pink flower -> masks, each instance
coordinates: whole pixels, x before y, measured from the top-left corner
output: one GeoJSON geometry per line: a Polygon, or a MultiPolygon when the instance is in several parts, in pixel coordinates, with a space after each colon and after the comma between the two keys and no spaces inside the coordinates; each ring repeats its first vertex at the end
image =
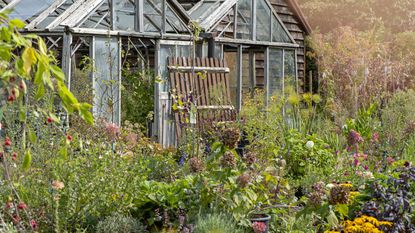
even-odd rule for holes
{"type": "Polygon", "coordinates": [[[38,225],[36,221],[34,220],[30,220],[30,224],[33,230],[35,230],[36,229],[38,225]]]}
{"type": "Polygon", "coordinates": [[[12,217],[12,220],[14,224],[18,224],[19,223],[21,219],[18,215],[14,214],[12,217]]]}
{"type": "Polygon", "coordinates": [[[358,166],[360,162],[359,161],[358,159],[354,159],[354,165],[357,166],[358,166]]]}
{"type": "Polygon", "coordinates": [[[252,225],[252,227],[255,233],[264,233],[267,229],[267,227],[265,223],[263,222],[254,222],[252,225]]]}
{"type": "Polygon", "coordinates": [[[379,142],[379,134],[378,133],[374,133],[372,136],[372,141],[377,142],[379,142]]]}
{"type": "Polygon", "coordinates": [[[386,159],[388,164],[391,165],[395,160],[391,157],[387,157],[387,159],[386,159]]]}
{"type": "Polygon", "coordinates": [[[108,135],[111,140],[115,140],[119,135],[120,134],[120,130],[119,126],[114,123],[107,123],[106,126],[106,131],[108,135]]]}
{"type": "Polygon", "coordinates": [[[362,137],[359,133],[354,130],[351,130],[349,133],[348,137],[348,141],[349,145],[356,145],[364,141],[362,137]]]}
{"type": "Polygon", "coordinates": [[[17,157],[17,153],[15,151],[12,155],[12,160],[15,161],[16,161],[17,157]]]}
{"type": "Polygon", "coordinates": [[[5,142],[5,146],[11,146],[11,141],[9,137],[6,137],[5,142]]]}
{"type": "Polygon", "coordinates": [[[364,171],[365,169],[366,171],[370,169],[369,168],[366,164],[364,167],[364,171]]]}

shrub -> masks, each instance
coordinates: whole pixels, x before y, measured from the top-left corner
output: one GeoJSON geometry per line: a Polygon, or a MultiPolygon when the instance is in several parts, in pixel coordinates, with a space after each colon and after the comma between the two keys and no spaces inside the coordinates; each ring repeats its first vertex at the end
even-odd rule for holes
{"type": "Polygon", "coordinates": [[[146,229],[142,223],[136,219],[118,214],[114,214],[112,215],[107,217],[102,221],[99,222],[97,226],[96,233],[112,233],[116,232],[129,233],[142,233],[147,232],[146,229]]]}
{"type": "Polygon", "coordinates": [[[225,214],[218,214],[214,213],[216,214],[199,215],[197,220],[196,223],[194,233],[242,233],[245,231],[236,225],[238,224],[233,220],[233,218],[232,217],[225,214]]]}
{"type": "Polygon", "coordinates": [[[382,112],[382,121],[383,125],[382,128],[384,139],[387,145],[388,152],[392,155],[405,156],[414,158],[412,154],[407,153],[415,149],[414,136],[415,138],[415,91],[412,90],[398,92],[394,95],[382,112]]]}

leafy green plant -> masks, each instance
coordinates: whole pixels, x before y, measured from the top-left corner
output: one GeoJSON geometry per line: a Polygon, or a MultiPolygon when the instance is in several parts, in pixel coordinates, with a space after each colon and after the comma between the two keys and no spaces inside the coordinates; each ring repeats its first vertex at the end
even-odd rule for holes
{"type": "Polygon", "coordinates": [[[154,107],[154,90],[155,76],[153,71],[149,70],[145,70],[133,71],[126,69],[123,71],[122,90],[122,118],[123,122],[128,121],[132,123],[137,123],[146,128],[152,120],[153,111],[154,107]]]}
{"type": "MultiPolygon", "coordinates": [[[[31,187],[25,187],[20,178],[34,171],[32,165],[38,158],[38,154],[32,153],[36,146],[39,139],[35,129],[42,125],[50,125],[54,130],[61,151],[66,151],[73,137],[66,134],[64,125],[68,124],[63,116],[77,112],[82,119],[92,124],[93,120],[90,104],[79,102],[66,86],[63,71],[57,66],[57,62],[41,37],[29,34],[22,35],[18,31],[26,25],[18,19],[9,20],[7,15],[8,11],[3,11],[0,15],[1,28],[0,39],[0,48],[1,52],[0,61],[0,71],[2,75],[0,81],[0,93],[2,97],[0,104],[1,143],[0,148],[0,161],[3,165],[1,169],[3,187],[0,191],[0,198],[9,208],[0,211],[7,217],[1,222],[12,223],[21,231],[35,230],[39,227],[37,214],[30,206],[31,199],[23,195],[23,191],[31,187]],[[61,116],[56,114],[57,110],[55,100],[61,104],[61,116]]],[[[54,153],[58,154],[59,149],[54,153]]]]}
{"type": "Polygon", "coordinates": [[[287,162],[288,174],[295,178],[299,178],[305,176],[311,170],[315,169],[319,169],[318,171],[326,174],[326,175],[330,174],[329,170],[325,170],[326,168],[328,169],[333,166],[336,160],[336,156],[330,151],[327,144],[316,136],[317,135],[312,135],[304,137],[298,132],[292,129],[287,136],[286,140],[286,144],[282,151],[283,157],[287,162]]]}

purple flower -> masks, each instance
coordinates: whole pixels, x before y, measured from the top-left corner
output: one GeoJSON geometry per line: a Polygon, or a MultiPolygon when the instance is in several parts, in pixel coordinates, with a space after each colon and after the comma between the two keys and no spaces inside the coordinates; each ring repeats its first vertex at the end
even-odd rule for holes
{"type": "Polygon", "coordinates": [[[185,153],[183,153],[179,160],[178,164],[181,166],[183,166],[184,165],[187,158],[187,154],[185,153]]]}
{"type": "Polygon", "coordinates": [[[360,143],[364,141],[362,137],[359,133],[354,130],[352,130],[349,132],[348,139],[348,143],[350,146],[359,144],[360,143]]]}

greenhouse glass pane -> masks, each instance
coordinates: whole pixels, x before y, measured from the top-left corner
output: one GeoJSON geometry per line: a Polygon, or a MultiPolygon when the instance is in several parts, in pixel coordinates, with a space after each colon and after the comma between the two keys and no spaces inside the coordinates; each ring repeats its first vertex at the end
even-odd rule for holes
{"type": "Polygon", "coordinates": [[[160,32],[162,27],[162,18],[161,14],[162,6],[162,0],[145,0],[144,3],[144,31],[149,32],[160,32]]]}
{"type": "Polygon", "coordinates": [[[231,100],[231,104],[234,106],[237,106],[238,94],[238,53],[236,52],[224,52],[224,58],[230,70],[229,75],[229,88],[231,100]]]}
{"type": "Polygon", "coordinates": [[[261,0],[257,2],[257,10],[256,14],[257,18],[256,27],[256,39],[262,41],[270,41],[271,39],[270,27],[271,19],[271,10],[265,1],[261,0]]]}
{"type": "Polygon", "coordinates": [[[252,7],[252,0],[242,0],[238,1],[238,5],[237,26],[237,38],[240,39],[251,39],[252,37],[252,11],[251,13],[252,7]]]}
{"type": "Polygon", "coordinates": [[[190,13],[191,18],[195,20],[202,18],[201,16],[207,13],[207,12],[211,12],[216,9],[212,7],[217,3],[215,2],[206,2],[202,4],[197,8],[190,13]]]}
{"type": "Polygon", "coordinates": [[[289,89],[296,90],[296,72],[295,55],[295,51],[293,50],[285,50],[285,56],[284,62],[285,60],[284,69],[284,86],[287,91],[289,89]]]}
{"type": "Polygon", "coordinates": [[[291,41],[289,36],[275,16],[273,16],[272,19],[272,29],[273,27],[272,36],[272,42],[281,42],[289,43],[293,42],[291,41]]]}
{"type": "MultiPolygon", "coordinates": [[[[39,28],[45,28],[70,7],[75,1],[76,0],[67,0],[59,7],[53,12],[50,14],[35,27],[39,28]]],[[[58,29],[60,27],[59,25],[58,29]]]]}
{"type": "Polygon", "coordinates": [[[269,57],[270,61],[269,66],[269,75],[268,93],[269,97],[270,97],[276,94],[282,93],[283,85],[282,77],[283,75],[283,50],[281,49],[277,49],[272,48],[270,51],[269,57]]]}
{"type": "Polygon", "coordinates": [[[115,29],[133,31],[135,28],[135,18],[136,11],[135,7],[134,0],[119,0],[121,1],[116,1],[115,5],[115,16],[116,14],[114,25],[115,25],[115,29]]]}
{"type": "Polygon", "coordinates": [[[107,29],[107,30],[111,28],[110,9],[110,7],[107,1],[104,1],[100,7],[90,16],[86,19],[84,23],[82,23],[80,27],[83,28],[92,28],[103,29],[107,29]]]}
{"type": "Polygon", "coordinates": [[[94,89],[95,93],[94,98],[94,103],[95,113],[98,117],[102,117],[111,122],[119,123],[119,110],[120,104],[119,94],[120,90],[119,81],[119,54],[118,39],[113,37],[109,38],[105,37],[96,37],[94,45],[95,61],[94,59],[95,71],[94,78],[95,76],[94,89]]]}
{"type": "Polygon", "coordinates": [[[8,16],[11,18],[18,18],[25,21],[29,19],[38,14],[49,7],[54,1],[55,0],[22,0],[13,8],[13,12],[8,16]]]}
{"type": "Polygon", "coordinates": [[[176,31],[179,32],[183,32],[187,31],[186,28],[186,27],[181,21],[177,15],[171,10],[170,6],[169,5],[166,9],[166,32],[168,32],[175,33],[176,31]]]}

